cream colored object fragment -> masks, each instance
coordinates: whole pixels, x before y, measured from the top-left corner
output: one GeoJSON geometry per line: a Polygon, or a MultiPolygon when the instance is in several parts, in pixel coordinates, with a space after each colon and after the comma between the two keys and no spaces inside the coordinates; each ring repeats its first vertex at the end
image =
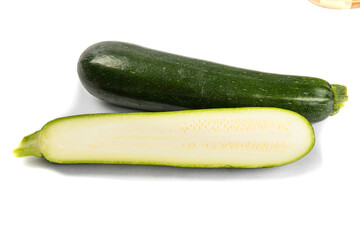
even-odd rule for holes
{"type": "Polygon", "coordinates": [[[336,9],[345,9],[356,8],[360,8],[360,0],[309,0],[313,3],[322,7],[336,9]]]}

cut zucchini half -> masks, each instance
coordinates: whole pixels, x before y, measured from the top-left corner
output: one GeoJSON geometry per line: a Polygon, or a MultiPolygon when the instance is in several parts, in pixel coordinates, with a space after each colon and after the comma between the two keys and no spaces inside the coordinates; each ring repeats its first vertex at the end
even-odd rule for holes
{"type": "Polygon", "coordinates": [[[292,111],[275,108],[237,108],[233,109],[214,109],[165,112],[125,113],[83,115],[60,118],[49,122],[39,131],[25,137],[18,148],[13,151],[16,157],[32,156],[43,157],[52,162],[64,164],[86,163],[117,164],[160,165],[183,167],[218,168],[254,168],[278,166],[293,162],[301,158],[311,151],[315,141],[314,132],[310,123],[302,116],[292,111]]]}

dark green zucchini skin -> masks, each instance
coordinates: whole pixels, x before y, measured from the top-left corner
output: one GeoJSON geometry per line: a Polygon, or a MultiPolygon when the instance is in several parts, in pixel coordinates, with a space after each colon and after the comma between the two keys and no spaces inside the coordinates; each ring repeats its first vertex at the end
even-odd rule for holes
{"type": "Polygon", "coordinates": [[[331,85],[322,79],[310,77],[284,75],[268,73],[233,67],[212,62],[185,57],[146,48],[132,44],[120,42],[101,42],[91,46],[83,52],[78,63],[78,73],[83,86],[94,96],[107,102],[126,107],[151,111],[166,111],[186,109],[219,108],[246,107],[276,107],[295,111],[307,118],[311,122],[317,122],[323,120],[334,113],[335,96],[331,85]]]}

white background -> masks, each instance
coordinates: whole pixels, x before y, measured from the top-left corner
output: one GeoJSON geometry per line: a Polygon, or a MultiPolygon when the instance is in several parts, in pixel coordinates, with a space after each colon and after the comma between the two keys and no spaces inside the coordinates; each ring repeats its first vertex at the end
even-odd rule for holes
{"type": "Polygon", "coordinates": [[[0,3],[0,65],[1,95],[0,222],[0,239],[215,239],[347,239],[360,239],[360,199],[359,194],[360,174],[358,109],[360,84],[359,43],[360,9],[346,10],[331,10],[318,7],[305,0],[167,1],[152,0],[112,1],[14,1],[0,3]],[[14,158],[12,152],[24,135],[32,133],[54,118],[75,114],[105,112],[124,112],[128,110],[106,104],[88,94],[81,86],[76,70],[77,60],[84,49],[98,41],[115,40],[129,42],[151,48],[240,67],[271,72],[319,77],[348,87],[349,101],[339,114],[315,125],[316,145],[310,154],[295,163],[281,167],[265,169],[190,169],[151,166],[57,165],[35,157],[14,158]]]}

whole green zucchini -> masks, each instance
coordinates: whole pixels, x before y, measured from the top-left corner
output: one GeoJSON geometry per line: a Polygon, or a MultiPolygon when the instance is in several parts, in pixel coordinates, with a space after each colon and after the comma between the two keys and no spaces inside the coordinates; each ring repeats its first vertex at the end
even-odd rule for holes
{"type": "Polygon", "coordinates": [[[347,99],[346,87],[341,85],[331,85],[323,79],[311,77],[284,75],[268,73],[233,67],[158,51],[127,43],[119,42],[101,42],[91,46],[83,52],[78,63],[78,73],[83,86],[94,96],[107,102],[126,107],[151,111],[163,111],[189,109],[215,108],[254,107],[276,107],[291,110],[299,113],[312,122],[317,122],[337,113],[347,99]]]}

